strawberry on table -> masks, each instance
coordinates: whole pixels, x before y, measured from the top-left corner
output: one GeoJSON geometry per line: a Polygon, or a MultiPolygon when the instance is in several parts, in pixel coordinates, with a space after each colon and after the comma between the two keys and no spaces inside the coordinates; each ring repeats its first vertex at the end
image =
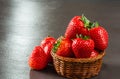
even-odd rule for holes
{"type": "Polygon", "coordinates": [[[73,57],[72,45],[71,47],[72,43],[72,41],[70,39],[62,37],[60,37],[56,42],[54,45],[53,50],[52,51],[58,55],[60,56],[67,57],[73,57]]]}
{"type": "Polygon", "coordinates": [[[48,62],[47,56],[44,52],[42,48],[40,46],[36,46],[32,52],[29,58],[28,63],[30,67],[31,68],[37,70],[41,70],[45,68],[47,66],[48,62]]]}
{"type": "Polygon", "coordinates": [[[52,58],[50,53],[56,40],[56,39],[50,36],[49,36],[45,38],[41,41],[40,47],[41,46],[42,47],[48,58],[49,62],[52,62],[52,58]]]}
{"type": "Polygon", "coordinates": [[[81,38],[77,38],[73,40],[72,47],[74,53],[77,59],[78,58],[89,58],[91,54],[92,50],[93,52],[94,46],[94,41],[86,36],[85,36],[81,38]]]}

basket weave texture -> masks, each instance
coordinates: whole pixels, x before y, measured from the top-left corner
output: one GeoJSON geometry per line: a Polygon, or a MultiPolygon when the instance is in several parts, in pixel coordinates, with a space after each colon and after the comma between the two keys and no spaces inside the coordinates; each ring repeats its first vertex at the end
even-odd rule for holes
{"type": "Polygon", "coordinates": [[[56,54],[52,52],[51,51],[52,58],[53,56],[53,61],[56,72],[60,75],[67,78],[76,79],[83,79],[90,78],[94,76],[98,75],[99,72],[101,68],[102,64],[102,60],[105,53],[106,52],[101,52],[97,57],[91,58],[71,58],[59,56],[56,54]]]}

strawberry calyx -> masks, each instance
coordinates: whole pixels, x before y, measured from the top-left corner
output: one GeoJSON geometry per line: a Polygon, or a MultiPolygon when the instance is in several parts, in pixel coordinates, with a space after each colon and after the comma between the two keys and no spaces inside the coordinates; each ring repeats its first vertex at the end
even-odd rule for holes
{"type": "Polygon", "coordinates": [[[81,19],[84,23],[84,27],[88,29],[89,30],[92,28],[100,26],[98,25],[100,24],[96,21],[97,22],[89,22],[91,21],[87,19],[84,15],[83,13],[81,19]]]}
{"type": "Polygon", "coordinates": [[[83,39],[86,40],[90,38],[89,36],[83,36],[82,40],[83,39]]]}
{"type": "Polygon", "coordinates": [[[84,40],[90,39],[90,37],[85,35],[79,34],[81,35],[76,34],[77,39],[78,38],[82,38],[84,40]]]}
{"type": "Polygon", "coordinates": [[[61,42],[63,37],[61,36],[56,42],[53,46],[52,52],[54,52],[55,53],[60,45],[61,42]]]}
{"type": "MultiPolygon", "coordinates": [[[[76,33],[76,38],[80,38],[81,37],[77,34],[76,33]]],[[[81,34],[80,33],[80,35],[81,35],[81,34]]]]}
{"type": "Polygon", "coordinates": [[[98,27],[99,25],[100,24],[96,21],[97,22],[92,22],[94,23],[90,22],[88,28],[91,29],[95,27],[98,27]]]}
{"type": "Polygon", "coordinates": [[[91,21],[87,19],[84,15],[83,13],[81,19],[84,23],[84,26],[87,27],[89,26],[90,22],[91,21]]]}

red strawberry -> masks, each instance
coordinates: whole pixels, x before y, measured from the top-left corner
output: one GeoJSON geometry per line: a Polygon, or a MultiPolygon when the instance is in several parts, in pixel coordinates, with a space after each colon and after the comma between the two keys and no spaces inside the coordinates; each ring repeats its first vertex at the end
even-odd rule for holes
{"type": "Polygon", "coordinates": [[[95,44],[95,48],[99,50],[105,50],[107,48],[108,44],[108,33],[107,32],[103,27],[99,26],[97,27],[92,28],[88,31],[90,32],[90,37],[94,40],[95,44]]]}
{"type": "Polygon", "coordinates": [[[60,56],[67,57],[73,57],[73,53],[71,45],[72,45],[72,41],[70,39],[61,37],[61,38],[58,39],[55,44],[53,50],[53,52],[60,56]]]}
{"type": "Polygon", "coordinates": [[[87,35],[88,33],[88,28],[87,30],[84,26],[84,24],[85,26],[84,21],[87,21],[85,23],[89,22],[84,19],[87,19],[83,17],[85,16],[80,17],[82,16],[74,16],[69,23],[65,33],[65,37],[71,39],[76,38],[76,34],[80,34],[87,35]]]}
{"type": "Polygon", "coordinates": [[[40,46],[36,46],[32,52],[29,58],[28,63],[31,68],[36,70],[40,70],[44,69],[47,65],[48,63],[47,56],[44,52],[42,48],[40,46]]]}
{"type": "Polygon", "coordinates": [[[40,44],[44,51],[47,55],[49,62],[52,62],[52,58],[50,53],[56,40],[55,38],[51,37],[47,37],[45,38],[43,39],[45,40],[42,40],[41,44],[40,44]]]}
{"type": "Polygon", "coordinates": [[[89,58],[93,49],[94,49],[94,41],[93,40],[89,38],[85,39],[86,37],[85,35],[85,38],[81,39],[83,38],[77,38],[73,40],[72,47],[74,53],[77,58],[89,58]]]}
{"type": "Polygon", "coordinates": [[[49,36],[47,37],[46,37],[42,40],[40,46],[41,44],[42,49],[43,48],[48,44],[51,43],[49,44],[54,44],[56,40],[55,38],[49,36]]]}
{"type": "Polygon", "coordinates": [[[95,50],[94,49],[91,53],[90,57],[93,58],[93,57],[97,57],[99,53],[95,50]]]}

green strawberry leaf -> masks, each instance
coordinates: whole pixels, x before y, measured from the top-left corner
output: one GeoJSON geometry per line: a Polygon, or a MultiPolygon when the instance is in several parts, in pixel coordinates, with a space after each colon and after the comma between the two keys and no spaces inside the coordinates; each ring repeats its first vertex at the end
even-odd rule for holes
{"type": "Polygon", "coordinates": [[[84,16],[84,15],[83,13],[81,19],[84,23],[85,27],[89,26],[90,21],[84,16]]]}
{"type": "Polygon", "coordinates": [[[82,14],[81,20],[84,22],[84,14],[82,14]]]}
{"type": "Polygon", "coordinates": [[[76,34],[77,39],[78,38],[83,38],[81,39],[86,40],[90,38],[90,37],[85,35],[79,34],[80,35],[76,34]]]}
{"type": "Polygon", "coordinates": [[[86,40],[90,38],[90,37],[85,35],[79,34],[80,35],[76,34],[77,38],[83,38],[81,39],[86,40]]]}
{"type": "Polygon", "coordinates": [[[87,19],[84,15],[83,13],[81,19],[84,23],[84,27],[88,29],[89,30],[92,28],[100,26],[99,25],[99,23],[97,22],[89,22],[91,21],[87,19]]]}
{"type": "Polygon", "coordinates": [[[98,27],[99,26],[98,22],[92,22],[94,23],[90,22],[89,25],[88,27],[87,25],[88,30],[92,29],[90,28],[98,27]]]}
{"type": "Polygon", "coordinates": [[[97,22],[95,22],[95,26],[98,27],[99,25],[99,23],[97,22]]]}
{"type": "Polygon", "coordinates": [[[95,23],[90,22],[89,24],[89,28],[93,28],[95,25],[95,23]]]}
{"type": "Polygon", "coordinates": [[[54,52],[55,53],[60,45],[62,38],[61,36],[53,46],[52,52],[54,52]]]}
{"type": "Polygon", "coordinates": [[[89,36],[84,36],[83,39],[86,40],[90,38],[89,36]]]}

